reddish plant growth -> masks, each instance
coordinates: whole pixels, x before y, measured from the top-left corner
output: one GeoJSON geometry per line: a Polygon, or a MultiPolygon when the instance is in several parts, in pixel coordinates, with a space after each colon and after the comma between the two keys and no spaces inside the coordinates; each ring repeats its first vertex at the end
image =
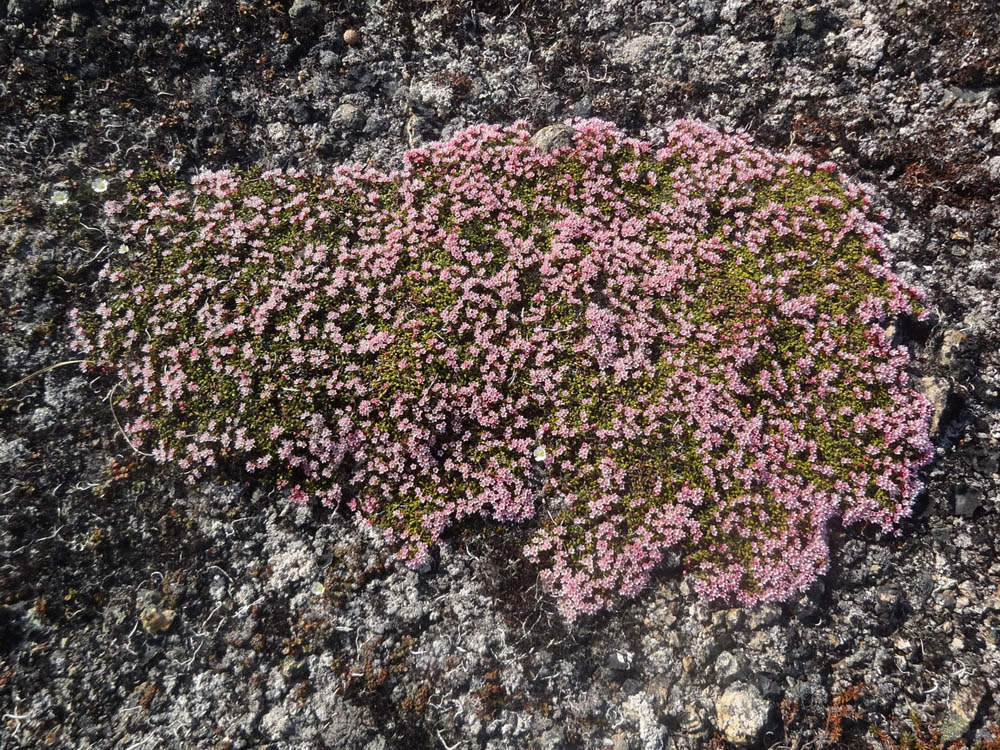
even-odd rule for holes
{"type": "Polygon", "coordinates": [[[680,544],[702,595],[752,602],[784,599],[812,581],[827,565],[826,525],[833,516],[894,530],[918,490],[913,471],[930,457],[927,402],[908,387],[905,350],[892,348],[879,322],[901,311],[917,312],[913,292],[891,273],[865,191],[803,155],[778,155],[692,122],[674,123],[660,148],[623,136],[606,122],[576,120],[573,144],[549,154],[533,147],[527,127],[471,127],[446,142],[409,152],[398,175],[350,166],[325,179],[298,173],[208,173],[171,192],[140,181],[107,210],[124,218],[126,249],[103,271],[112,288],[106,303],[78,320],[78,344],[97,365],[120,376],[129,439],[196,477],[220,464],[270,476],[300,501],[344,502],[394,539],[404,559],[419,564],[447,527],[470,514],[508,523],[536,519],[538,531],[525,550],[570,621],[640,591],[668,548],[680,544]]]}

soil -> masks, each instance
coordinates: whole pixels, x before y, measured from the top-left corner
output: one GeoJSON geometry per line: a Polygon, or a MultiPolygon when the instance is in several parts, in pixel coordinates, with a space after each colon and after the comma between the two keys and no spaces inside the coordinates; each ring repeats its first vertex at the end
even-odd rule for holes
{"type": "Polygon", "coordinates": [[[0,747],[135,748],[639,748],[880,746],[873,732],[939,731],[944,740],[983,741],[1000,717],[1000,291],[1000,44],[996,0],[787,0],[567,0],[344,0],[179,0],[121,3],[81,0],[7,0],[0,16],[0,747]],[[219,481],[191,485],[129,449],[108,402],[111,382],[83,375],[74,363],[30,374],[72,359],[69,310],[96,305],[97,273],[117,243],[91,182],[151,166],[189,176],[202,168],[295,166],[319,172],[349,161],[398,168],[406,150],[479,122],[547,124],[573,116],[599,116],[650,140],[672,118],[689,118],[747,131],[768,148],[799,149],[836,161],[850,176],[872,185],[885,211],[898,273],[927,292],[930,322],[899,321],[897,334],[914,352],[913,375],[938,406],[937,459],[924,472],[927,488],[898,537],[882,537],[865,528],[833,529],[830,573],[796,601],[747,611],[698,600],[676,567],[665,565],[650,590],[618,611],[566,628],[517,551],[524,529],[460,530],[443,546],[433,571],[418,573],[392,563],[391,551],[347,515],[288,504],[270,487],[219,481]]]}

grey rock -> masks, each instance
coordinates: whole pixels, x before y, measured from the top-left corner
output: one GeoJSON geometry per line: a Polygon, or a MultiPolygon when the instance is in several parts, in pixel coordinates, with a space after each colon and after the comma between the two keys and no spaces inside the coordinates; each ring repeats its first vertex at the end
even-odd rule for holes
{"type": "Polygon", "coordinates": [[[17,462],[21,461],[28,452],[28,443],[22,436],[8,440],[0,440],[0,465],[5,465],[12,466],[17,462]]]}
{"type": "Polygon", "coordinates": [[[621,650],[611,652],[606,659],[606,664],[610,669],[618,671],[628,671],[632,666],[634,657],[632,653],[628,651],[621,650]]]}
{"type": "Polygon", "coordinates": [[[948,89],[942,97],[940,105],[943,109],[951,107],[962,109],[960,108],[976,107],[988,100],[990,93],[989,89],[980,91],[954,87],[948,89]]]}
{"type": "Polygon", "coordinates": [[[289,18],[294,22],[300,23],[317,17],[322,10],[322,6],[314,0],[294,0],[288,11],[289,18]]]}
{"type": "Polygon", "coordinates": [[[299,125],[305,124],[311,119],[312,111],[307,103],[300,101],[291,105],[291,117],[294,122],[299,125]]]}
{"type": "Polygon", "coordinates": [[[780,12],[775,21],[776,32],[780,38],[789,38],[793,36],[797,30],[799,25],[799,20],[797,15],[794,10],[786,9],[780,12]]]}
{"type": "Polygon", "coordinates": [[[343,103],[332,114],[330,120],[330,124],[339,129],[352,132],[358,130],[364,126],[364,116],[360,108],[356,105],[349,103],[343,103]]]}
{"type": "Polygon", "coordinates": [[[845,46],[850,56],[850,65],[863,72],[873,72],[877,69],[883,58],[887,37],[879,28],[854,29],[846,33],[847,39],[845,46]]]}
{"type": "Polygon", "coordinates": [[[714,28],[719,19],[719,4],[713,0],[695,0],[692,4],[692,9],[695,15],[706,28],[710,29],[714,28]]]}
{"type": "Polygon", "coordinates": [[[324,68],[333,69],[340,65],[341,59],[337,54],[329,50],[324,50],[319,53],[319,63],[324,68]]]}
{"type": "Polygon", "coordinates": [[[41,14],[44,8],[45,4],[44,0],[9,0],[7,7],[7,11],[8,15],[16,19],[27,21],[33,20],[41,14]]]}
{"type": "Polygon", "coordinates": [[[995,181],[1000,181],[1000,156],[995,156],[986,161],[986,168],[991,179],[995,181]]]}
{"type": "Polygon", "coordinates": [[[191,87],[192,97],[197,103],[203,106],[216,106],[224,95],[226,90],[222,80],[218,75],[208,74],[197,79],[193,82],[191,87]]]}
{"type": "Polygon", "coordinates": [[[782,10],[775,18],[775,31],[778,41],[789,42],[794,36],[818,38],[825,32],[840,27],[830,12],[817,6],[812,6],[806,9],[799,10],[788,8],[782,10]]]}
{"type": "Polygon", "coordinates": [[[279,142],[283,141],[288,137],[289,131],[288,127],[284,124],[280,122],[269,123],[266,129],[268,136],[272,141],[279,142]]]}
{"type": "Polygon", "coordinates": [[[1000,468],[1000,458],[996,454],[991,452],[976,456],[973,460],[974,466],[977,470],[987,475],[992,475],[998,472],[1000,468]]]}
{"type": "Polygon", "coordinates": [[[30,423],[35,431],[42,431],[52,428],[56,423],[56,412],[50,407],[45,406],[34,409],[30,418],[30,423]]]}
{"type": "Polygon", "coordinates": [[[579,117],[588,117],[592,115],[593,105],[591,98],[587,96],[584,96],[569,107],[569,113],[574,116],[579,117]]]}
{"type": "Polygon", "coordinates": [[[776,606],[768,604],[763,604],[757,606],[747,614],[746,623],[748,628],[755,630],[771,625],[777,621],[781,614],[781,610],[776,606]]]}
{"type": "Polygon", "coordinates": [[[390,127],[390,123],[387,118],[377,115],[373,115],[366,119],[363,131],[366,136],[376,136],[384,133],[388,131],[390,127]]]}
{"type": "Polygon", "coordinates": [[[542,128],[532,136],[531,143],[540,150],[550,154],[556,151],[571,147],[573,138],[578,131],[566,124],[553,124],[542,128]]]}
{"type": "Polygon", "coordinates": [[[719,15],[722,20],[730,24],[734,24],[739,20],[740,11],[749,4],[749,0],[725,0],[719,15]]]}
{"type": "Polygon", "coordinates": [[[659,39],[651,35],[642,35],[626,40],[609,50],[609,56],[612,62],[622,65],[641,68],[649,65],[650,61],[656,54],[662,43],[659,39]]]}
{"type": "Polygon", "coordinates": [[[811,13],[804,13],[799,19],[799,28],[801,32],[810,35],[814,34],[819,27],[820,26],[819,21],[815,14],[811,13]]]}
{"type": "Polygon", "coordinates": [[[447,119],[452,110],[455,96],[453,87],[433,79],[414,80],[411,84],[408,94],[408,99],[413,109],[425,114],[432,114],[441,119],[447,119]]]}
{"type": "Polygon", "coordinates": [[[540,740],[540,747],[544,750],[559,750],[565,747],[563,732],[556,728],[551,728],[542,733],[540,740]]]}
{"type": "Polygon", "coordinates": [[[771,707],[755,686],[744,683],[735,683],[716,702],[716,716],[718,729],[722,731],[727,741],[739,746],[746,746],[754,743],[762,732],[767,722],[771,707]]]}
{"type": "Polygon", "coordinates": [[[730,652],[724,651],[717,656],[714,665],[714,671],[717,684],[724,687],[729,685],[742,676],[743,670],[737,656],[730,652]]]}
{"type": "MultiPolygon", "coordinates": [[[[770,674],[760,673],[755,676],[754,681],[757,688],[764,699],[775,699],[781,696],[782,692],[781,686],[770,674]]],[[[779,673],[783,665],[787,664],[787,660],[780,655],[776,655],[775,660],[771,662],[775,674],[779,673]]]]}
{"type": "Polygon", "coordinates": [[[220,575],[216,575],[209,586],[209,596],[215,601],[220,601],[228,596],[228,588],[225,579],[220,575]]]}
{"type": "Polygon", "coordinates": [[[622,707],[623,716],[638,725],[638,734],[639,746],[645,750],[653,750],[664,747],[664,741],[666,737],[666,729],[660,722],[651,696],[644,693],[637,693],[629,698],[622,707]]]}
{"type": "Polygon", "coordinates": [[[960,516],[971,517],[980,506],[984,498],[984,493],[980,488],[969,485],[963,485],[956,489],[954,494],[955,502],[955,514],[960,516]]]}
{"type": "Polygon", "coordinates": [[[740,628],[744,621],[744,615],[743,611],[737,608],[736,607],[711,613],[711,620],[713,628],[722,628],[730,630],[734,630],[740,628]]]}

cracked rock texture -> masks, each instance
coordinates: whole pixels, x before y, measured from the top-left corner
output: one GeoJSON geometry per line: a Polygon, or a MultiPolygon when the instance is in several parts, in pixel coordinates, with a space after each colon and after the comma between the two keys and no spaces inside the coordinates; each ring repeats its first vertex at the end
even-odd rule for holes
{"type": "Polygon", "coordinates": [[[997,461],[1000,426],[1000,52],[995,2],[936,0],[788,0],[536,0],[518,3],[459,0],[243,0],[153,0],[142,2],[8,0],[0,9],[0,462],[0,746],[131,748],[699,748],[716,739],[751,747],[823,746],[833,699],[846,695],[867,722],[844,721],[844,737],[863,744],[868,722],[892,730],[891,717],[917,716],[962,742],[985,737],[1000,700],[1000,478],[997,461]],[[405,150],[478,122],[529,120],[538,128],[574,115],[599,116],[653,140],[660,124],[681,116],[748,131],[767,147],[804,149],[873,185],[889,218],[889,240],[900,274],[927,291],[931,322],[899,321],[895,336],[914,351],[913,373],[936,403],[936,461],[925,471],[927,490],[897,538],[880,538],[866,528],[833,529],[831,572],[797,601],[745,611],[698,600],[669,562],[646,593],[617,612],[565,629],[517,552],[522,529],[455,535],[428,573],[399,569],[377,539],[343,515],[288,505],[269,488],[226,484],[183,485],[168,468],[149,465],[123,442],[105,398],[109,384],[62,365],[6,390],[26,374],[71,358],[68,310],[91,305],[102,257],[120,244],[105,231],[91,180],[154,163],[182,173],[229,166],[325,168],[348,161],[398,168],[405,150]],[[70,194],[67,206],[52,203],[55,189],[70,194]]]}

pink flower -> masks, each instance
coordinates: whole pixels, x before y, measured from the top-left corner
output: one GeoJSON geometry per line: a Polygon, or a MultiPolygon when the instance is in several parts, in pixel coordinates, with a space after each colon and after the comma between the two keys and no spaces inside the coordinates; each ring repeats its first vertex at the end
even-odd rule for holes
{"type": "Polygon", "coordinates": [[[229,171],[204,173],[168,195],[156,185],[105,207],[131,248],[100,272],[109,294],[92,313],[72,317],[76,347],[121,379],[130,436],[195,479],[217,465],[239,465],[252,475],[266,468],[294,502],[347,503],[395,544],[401,558],[418,566],[451,523],[472,515],[501,522],[537,520],[536,536],[524,549],[568,620],[607,608],[641,590],[668,549],[683,544],[700,551],[690,566],[702,595],[751,603],[791,597],[827,568],[826,523],[836,515],[894,530],[919,490],[914,471],[931,456],[927,403],[908,388],[905,350],[894,350],[877,323],[906,309],[920,315],[917,293],[892,274],[867,193],[804,154],[779,155],[755,146],[745,137],[683,120],[666,128],[662,149],[625,136],[607,122],[577,119],[573,141],[555,157],[535,149],[527,125],[473,127],[408,155],[401,173],[387,174],[358,165],[338,167],[329,179],[276,170],[250,177],[229,171]],[[788,205],[776,202],[790,184],[802,199],[788,205]]]}

